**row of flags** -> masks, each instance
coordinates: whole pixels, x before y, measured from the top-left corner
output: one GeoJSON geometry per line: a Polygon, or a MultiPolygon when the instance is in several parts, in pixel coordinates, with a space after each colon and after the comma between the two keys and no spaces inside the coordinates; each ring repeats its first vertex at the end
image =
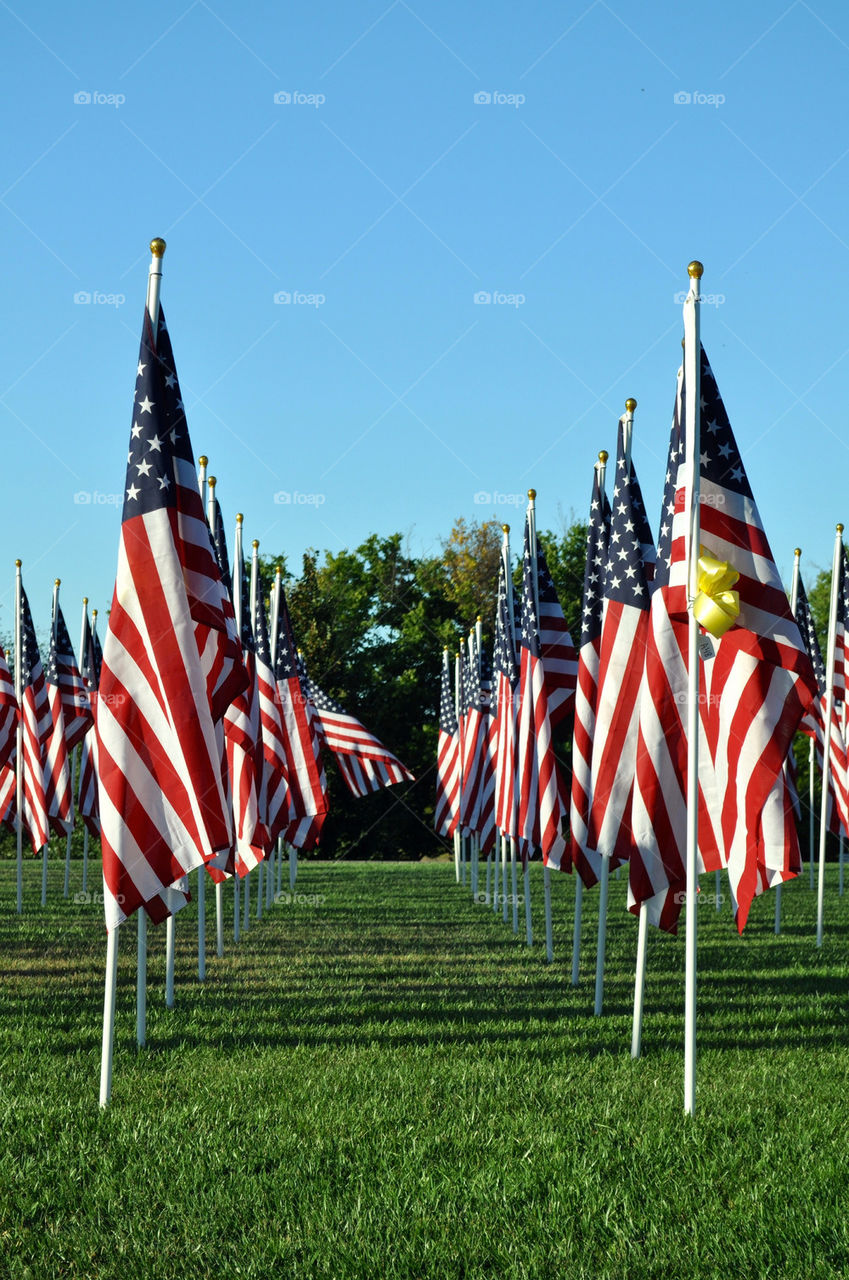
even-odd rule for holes
{"type": "Polygon", "coordinates": [[[187,874],[204,865],[216,882],[250,873],[282,839],[297,850],[313,849],[319,840],[329,804],[323,750],[330,750],[352,795],[359,797],[414,776],[361,722],[310,679],[298,648],[279,570],[272,593],[271,626],[253,573],[249,584],[238,516],[236,550],[231,571],[220,507],[212,487],[206,504],[199,484],[164,313],[159,309],[155,324],[146,310],[138,364],[116,582],[103,650],[84,612],[80,670],[55,593],[48,662],[42,664],[26,593],[19,590],[19,696],[7,662],[0,656],[0,815],[12,827],[17,821],[17,741],[21,743],[20,823],[35,854],[47,844],[51,833],[68,833],[75,821],[71,762],[75,747],[81,745],[75,809],[101,841],[106,923],[111,931],[140,908],[155,922],[169,917],[189,900],[187,874]]]}
{"type": "MultiPolygon", "coordinates": [[[[540,851],[546,866],[577,872],[587,887],[613,866],[629,865],[629,908],[665,930],[676,932],[686,884],[689,639],[688,609],[692,603],[700,624],[698,723],[698,870],[727,870],[738,929],[743,930],[753,897],[799,873],[801,858],[793,813],[797,804],[791,748],[798,727],[816,736],[822,750],[825,701],[822,663],[801,583],[795,616],[778,573],[718,387],[703,347],[699,347],[701,437],[698,481],[701,534],[697,588],[688,583],[687,534],[694,478],[686,434],[688,388],[682,368],[678,376],[658,538],[655,547],[631,455],[632,400],[619,424],[612,497],[605,495],[606,454],[594,472],[578,648],[573,647],[542,550],[536,543],[534,491],[525,520],[521,596],[514,606],[506,531],[499,579],[494,634],[495,684],[485,704],[484,729],[464,671],[487,669],[485,656],[473,644],[458,663],[460,681],[453,680],[446,652],[442,669],[435,825],[440,835],[476,835],[485,853],[484,829],[467,802],[486,759],[495,774],[495,827],[516,842],[524,861],[540,851]],[[558,727],[572,734],[572,787],[568,791],[553,737],[558,727]]],[[[831,734],[834,816],[849,833],[849,778],[845,712],[845,612],[849,605],[849,577],[844,556],[831,734]]]]}

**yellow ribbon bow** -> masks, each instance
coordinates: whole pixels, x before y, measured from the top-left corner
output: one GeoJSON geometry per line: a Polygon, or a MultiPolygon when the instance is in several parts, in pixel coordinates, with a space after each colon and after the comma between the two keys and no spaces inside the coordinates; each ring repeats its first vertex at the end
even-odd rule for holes
{"type": "Polygon", "coordinates": [[[720,638],[736,621],[740,611],[739,593],[730,589],[738,581],[740,574],[727,563],[712,556],[702,545],[698,563],[698,593],[693,603],[693,613],[699,624],[715,638],[720,638]]]}

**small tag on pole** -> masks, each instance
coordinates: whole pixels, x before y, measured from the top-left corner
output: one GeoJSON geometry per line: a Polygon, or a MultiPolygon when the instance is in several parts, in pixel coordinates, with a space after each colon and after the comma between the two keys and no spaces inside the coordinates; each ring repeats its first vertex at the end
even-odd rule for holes
{"type": "Polygon", "coordinates": [[[708,661],[715,656],[715,648],[711,638],[708,634],[704,634],[699,637],[698,645],[700,656],[704,661],[708,661]]]}

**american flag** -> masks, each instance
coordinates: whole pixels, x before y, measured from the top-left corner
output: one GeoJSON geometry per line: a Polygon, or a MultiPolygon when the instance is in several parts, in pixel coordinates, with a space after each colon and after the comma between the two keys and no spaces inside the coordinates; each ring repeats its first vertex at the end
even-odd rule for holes
{"type": "MultiPolygon", "coordinates": [[[[813,618],[805,589],[800,575],[798,582],[796,613],[796,621],[814,670],[819,694],[800,721],[799,730],[815,740],[819,768],[822,772],[824,757],[824,727],[827,709],[825,668],[813,618]]],[[[844,832],[849,831],[849,771],[844,723],[845,713],[845,674],[840,691],[843,695],[844,701],[838,701],[838,687],[835,681],[831,720],[831,739],[829,751],[829,829],[837,834],[842,826],[844,832]]],[[[840,669],[845,673],[846,628],[845,624],[847,569],[844,549],[842,562],[843,590],[838,587],[835,652],[835,675],[838,667],[837,657],[840,652],[840,669]]]]}
{"type": "Polygon", "coordinates": [[[566,812],[563,784],[559,774],[553,744],[539,626],[535,598],[535,575],[538,562],[531,559],[530,524],[526,518],[524,539],[522,604],[520,642],[520,681],[518,731],[518,832],[527,852],[534,848],[540,848],[546,865],[571,870],[571,863],[561,829],[566,812]]]}
{"type": "Polygon", "coordinates": [[[441,684],[436,796],[434,826],[437,834],[448,837],[453,836],[459,819],[460,762],[459,733],[448,652],[447,648],[443,655],[441,684]]]}
{"type": "Polygon", "coordinates": [[[654,549],[636,474],[625,447],[624,421],[620,419],[615,482],[603,592],[604,600],[600,637],[595,718],[588,775],[584,778],[588,803],[586,829],[573,823],[573,857],[586,884],[593,884],[601,875],[601,859],[606,857],[614,867],[629,858],[631,850],[630,816],[639,724],[639,701],[649,620],[649,596],[647,564],[654,568],[654,549]]]}
{"type": "Polygon", "coordinates": [[[555,728],[572,709],[577,680],[578,659],[541,543],[537,540],[538,621],[540,646],[551,727],[555,728]]]}
{"type": "Polygon", "coordinates": [[[287,757],[287,772],[290,786],[292,819],[283,834],[286,841],[295,848],[305,850],[313,848],[318,842],[327,810],[327,786],[318,737],[300,679],[289,612],[285,592],[281,583],[277,617],[274,671],[283,719],[287,757]]]}
{"type": "MultiPolygon", "coordinates": [[[[92,836],[99,838],[100,832],[99,814],[97,798],[96,749],[96,734],[92,728],[83,739],[80,767],[80,780],[78,794],[78,811],[92,836]]],[[[97,694],[102,660],[102,652],[95,626],[90,624],[86,610],[81,658],[82,666],[82,676],[89,698],[93,716],[96,715],[97,694]]]]}
{"type": "Polygon", "coordinates": [[[497,746],[495,718],[492,713],[492,668],[482,643],[479,649],[475,638],[475,658],[472,663],[478,669],[478,707],[481,717],[482,735],[480,769],[479,803],[476,828],[479,838],[480,852],[487,856],[495,846],[496,838],[495,799],[495,775],[497,746]]]}
{"type": "MultiPolygon", "coordinates": [[[[683,370],[679,372],[663,497],[642,684],[640,692],[639,731],[631,820],[633,845],[629,865],[629,909],[637,914],[645,902],[649,922],[675,934],[686,890],[687,748],[686,724],[688,623],[669,614],[669,583],[676,495],[685,461],[683,395],[683,370]]],[[[713,774],[705,736],[701,731],[699,751],[699,871],[719,869],[723,863],[710,815],[715,811],[713,774]]]]}
{"type": "Polygon", "coordinates": [[[57,650],[57,633],[55,614],[52,628],[45,673],[46,686],[52,725],[44,755],[44,778],[45,798],[50,826],[53,831],[60,835],[67,834],[73,827],[73,815],[71,773],[64,714],[64,702],[57,650]]]}
{"type": "Polygon", "coordinates": [[[509,569],[506,547],[499,566],[494,652],[495,694],[494,736],[495,742],[495,822],[502,832],[514,838],[518,835],[517,818],[516,739],[517,696],[519,683],[519,668],[516,652],[511,590],[512,584],[508,581],[509,569]]]}
{"type": "Polygon", "coordinates": [[[349,713],[310,679],[304,669],[303,680],[304,688],[311,707],[314,711],[320,739],[333,753],[348,788],[354,796],[362,796],[400,782],[414,780],[412,773],[354,716],[349,713]]]}
{"type": "Polygon", "coordinates": [[[288,773],[286,734],[280,696],[271,662],[271,652],[264,604],[257,592],[254,620],[254,642],[256,654],[256,671],[263,753],[263,764],[261,798],[263,815],[269,838],[269,848],[295,815],[292,809],[288,773]]]}
{"type": "Polygon", "coordinates": [[[20,635],[21,639],[22,778],[21,812],[23,829],[27,832],[35,854],[49,841],[49,826],[45,787],[45,756],[53,725],[45,678],[26,593],[21,585],[20,635]]]}
{"type": "Polygon", "coordinates": [[[610,522],[610,504],[600,488],[598,466],[594,473],[587,537],[587,555],[582,598],[581,628],[573,739],[571,797],[571,856],[582,878],[592,884],[597,877],[581,853],[588,829],[592,791],[592,752],[595,739],[601,633],[604,594],[603,590],[610,522]]]}
{"type": "Polygon", "coordinates": [[[185,874],[231,848],[232,830],[226,783],[222,775],[224,711],[247,683],[233,613],[216,563],[202,501],[168,334],[161,309],[155,331],[146,311],[140,348],[115,591],[104,647],[96,722],[106,924],[112,930],[142,905],[154,921],[185,905],[185,874]]]}
{"type": "Polygon", "coordinates": [[[481,680],[479,666],[474,648],[474,631],[468,639],[468,648],[463,651],[461,663],[462,681],[461,708],[462,758],[462,783],[460,809],[460,818],[463,834],[468,836],[478,832],[481,809],[482,787],[484,783],[484,761],[488,726],[481,702],[481,680]]]}
{"type": "Polygon", "coordinates": [[[6,658],[0,648],[0,771],[14,755],[16,744],[16,735],[18,719],[18,708],[13,679],[6,658]]]}
{"type": "Polygon", "coordinates": [[[210,530],[216,559],[226,593],[232,601],[232,584],[228,551],[224,526],[221,509],[218,499],[214,497],[212,502],[213,510],[213,517],[210,530]]]}
{"type": "MultiPolygon", "coordinates": [[[[224,732],[228,774],[233,811],[234,843],[231,856],[222,867],[211,869],[210,874],[217,883],[224,877],[218,872],[235,873],[243,877],[264,858],[269,839],[263,817],[260,799],[263,763],[256,662],[248,592],[243,557],[237,553],[236,571],[236,587],[240,591],[241,621],[241,641],[247,685],[228,707],[224,717],[224,732]]],[[[223,528],[217,548],[223,546],[223,528]]],[[[222,555],[226,564],[226,544],[222,555]]]]}
{"type": "Polygon", "coordinates": [[[66,622],[57,600],[55,622],[56,673],[61,694],[67,747],[69,754],[82,741],[93,723],[90,699],[75,658],[66,622]]]}

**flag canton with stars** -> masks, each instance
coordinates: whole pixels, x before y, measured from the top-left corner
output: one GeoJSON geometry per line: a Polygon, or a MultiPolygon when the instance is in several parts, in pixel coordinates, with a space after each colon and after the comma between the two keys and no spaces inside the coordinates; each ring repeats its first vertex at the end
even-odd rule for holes
{"type": "Polygon", "coordinates": [[[477,695],[476,708],[481,711],[489,710],[492,694],[492,665],[482,645],[478,652],[477,695]]]}
{"type": "Polygon", "coordinates": [[[679,468],[684,459],[684,395],[683,370],[679,369],[678,384],[669,444],[667,467],[665,476],[657,545],[657,556],[653,584],[654,589],[667,586],[669,582],[672,548],[672,536],[679,468]]]}
{"type": "Polygon", "coordinates": [[[442,670],[440,708],[440,730],[452,736],[457,734],[458,728],[453,692],[451,688],[450,670],[445,662],[442,670]]]}
{"type": "Polygon", "coordinates": [[[531,555],[529,526],[526,519],[523,559],[523,577],[521,627],[521,646],[527,649],[533,657],[539,659],[541,654],[537,613],[534,597],[533,568],[531,555]]]}
{"type": "Polygon", "coordinates": [[[587,537],[587,557],[583,592],[580,646],[597,641],[601,631],[603,596],[602,590],[607,553],[610,521],[610,508],[606,498],[601,495],[597,469],[594,476],[590,515],[587,537]]]}
{"type": "Polygon", "coordinates": [[[25,688],[33,683],[33,672],[37,678],[41,664],[41,659],[37,643],[30,609],[26,593],[22,586],[21,591],[21,687],[25,688]]]}
{"type": "Polygon", "coordinates": [[[297,675],[297,669],[294,650],[294,643],[285,592],[281,584],[279,588],[280,594],[277,625],[274,674],[278,681],[287,680],[297,675]]]}
{"type": "Polygon", "coordinates": [[[514,639],[514,619],[511,615],[507,586],[507,571],[502,557],[499,574],[494,651],[494,666],[496,672],[504,675],[513,688],[518,684],[519,670],[516,659],[514,639]]]}
{"type": "Polygon", "coordinates": [[[749,499],[753,496],[719,391],[703,346],[701,352],[701,416],[700,471],[703,482],[735,493],[749,499]]]}
{"type": "Polygon", "coordinates": [[[617,477],[613,498],[604,593],[608,599],[640,609],[649,609],[649,599],[644,558],[645,539],[650,538],[638,482],[630,459],[626,459],[622,429],[620,424],[617,463],[617,477]]]}
{"type": "Polygon", "coordinates": [[[328,695],[318,686],[313,683],[304,672],[304,678],[307,695],[319,712],[326,712],[345,717],[348,714],[342,706],[328,695]]]}
{"type": "Polygon", "coordinates": [[[176,459],[186,461],[195,469],[172,352],[163,314],[160,309],[157,340],[154,344],[150,321],[146,312],[138,364],[123,513],[123,520],[176,505],[177,497],[176,459]]]}
{"type": "Polygon", "coordinates": [[[819,694],[821,697],[826,692],[826,674],[820,646],[806,592],[800,576],[798,583],[796,612],[795,617],[808,653],[813,665],[819,694]]]}
{"type": "Polygon", "coordinates": [[[89,628],[87,621],[86,623],[88,642],[84,647],[82,675],[87,687],[91,690],[97,690],[99,686],[102,663],[102,650],[99,638],[94,630],[89,628]]]}
{"type": "Polygon", "coordinates": [[[241,616],[241,641],[244,652],[254,652],[270,666],[270,649],[264,611],[258,596],[253,626],[251,620],[250,593],[244,561],[240,560],[237,570],[240,578],[241,616]],[[264,651],[260,653],[260,626],[265,639],[264,651]]]}
{"type": "Polygon", "coordinates": [[[213,546],[221,577],[228,595],[232,601],[233,594],[229,563],[229,558],[221,509],[217,498],[213,498],[213,527],[211,531],[212,535],[213,546]]]}
{"type": "MultiPolygon", "coordinates": [[[[267,666],[271,666],[271,652],[264,604],[258,592],[254,614],[254,625],[252,643],[257,658],[267,666]]],[[[249,601],[248,606],[243,618],[250,617],[249,601]]]]}
{"type": "Polygon", "coordinates": [[[47,658],[44,668],[45,677],[48,683],[58,687],[60,682],[58,658],[57,638],[54,631],[51,631],[51,635],[47,658]]]}

